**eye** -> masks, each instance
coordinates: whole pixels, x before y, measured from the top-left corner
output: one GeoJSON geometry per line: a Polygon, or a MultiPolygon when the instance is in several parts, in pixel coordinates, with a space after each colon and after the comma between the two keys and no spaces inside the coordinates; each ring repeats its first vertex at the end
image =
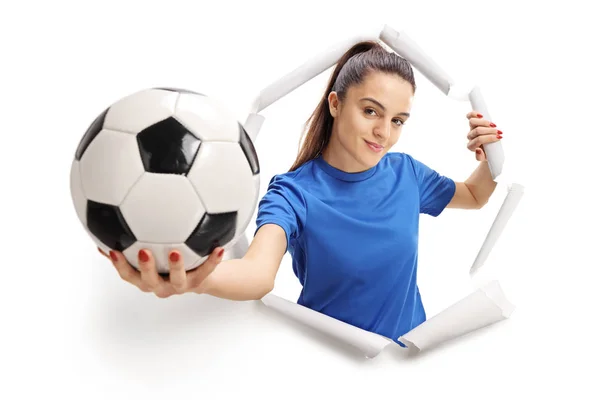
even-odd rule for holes
{"type": "MultiPolygon", "coordinates": [[[[374,115],[370,113],[373,112],[371,113],[376,113],[376,111],[374,109],[370,108],[367,108],[364,110],[365,114],[372,115],[374,115]]],[[[400,119],[394,119],[395,123],[395,124],[399,126],[404,125],[404,121],[403,121],[400,119]]]]}

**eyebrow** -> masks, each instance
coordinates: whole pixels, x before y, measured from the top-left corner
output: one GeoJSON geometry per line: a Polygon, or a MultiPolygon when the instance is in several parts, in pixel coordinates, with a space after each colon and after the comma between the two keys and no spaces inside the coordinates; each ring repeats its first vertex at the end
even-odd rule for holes
{"type": "MultiPolygon", "coordinates": [[[[374,99],[370,97],[360,98],[361,101],[364,100],[370,101],[378,105],[381,109],[385,111],[386,109],[381,103],[374,99]]],[[[403,115],[407,117],[411,116],[410,115],[410,113],[404,112],[401,112],[396,114],[397,115],[403,115]]]]}

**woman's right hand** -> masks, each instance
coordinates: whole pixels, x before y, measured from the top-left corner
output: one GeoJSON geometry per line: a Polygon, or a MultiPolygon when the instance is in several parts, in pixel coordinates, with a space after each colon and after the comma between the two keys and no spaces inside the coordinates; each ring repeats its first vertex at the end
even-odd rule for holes
{"type": "Polygon", "coordinates": [[[127,260],[121,252],[112,251],[108,254],[98,248],[101,253],[110,260],[122,279],[134,285],[144,292],[151,292],[160,298],[166,298],[173,295],[191,292],[199,293],[200,286],[204,281],[214,270],[222,260],[224,251],[223,247],[216,247],[205,262],[189,272],[185,271],[183,256],[175,250],[171,251],[169,255],[169,277],[162,277],[157,271],[154,258],[150,250],[142,249],[138,254],[138,263],[140,270],[133,267],[127,260]]]}

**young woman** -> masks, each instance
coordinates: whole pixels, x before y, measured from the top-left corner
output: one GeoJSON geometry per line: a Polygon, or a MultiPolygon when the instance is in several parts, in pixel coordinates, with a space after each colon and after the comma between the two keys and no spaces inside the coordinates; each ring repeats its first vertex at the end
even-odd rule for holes
{"type": "Polygon", "coordinates": [[[416,280],[419,216],[422,212],[436,217],[446,208],[479,209],[487,202],[495,188],[481,145],[501,139],[501,132],[474,111],[467,115],[470,125],[468,148],[475,152],[479,165],[466,182],[454,182],[406,153],[388,151],[396,143],[409,116],[416,87],[411,65],[403,58],[372,41],[364,41],[350,48],[338,62],[323,97],[309,120],[310,125],[298,157],[288,172],[274,176],[258,206],[257,227],[247,253],[240,259],[222,261],[223,249],[217,247],[206,262],[193,271],[185,272],[180,254],[172,251],[170,259],[170,277],[163,278],[157,274],[151,251],[140,250],[140,272],[131,267],[121,253],[112,252],[110,256],[121,277],[144,291],[151,292],[162,298],[185,292],[202,293],[233,300],[260,299],[273,289],[276,274],[286,251],[292,256],[294,272],[303,286],[297,303],[340,320],[395,340],[424,321],[426,317],[416,280]]]}

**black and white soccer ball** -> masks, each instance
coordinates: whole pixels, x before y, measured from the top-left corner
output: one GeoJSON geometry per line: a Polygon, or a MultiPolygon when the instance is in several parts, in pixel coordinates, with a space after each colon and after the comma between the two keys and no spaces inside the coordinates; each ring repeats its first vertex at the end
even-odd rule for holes
{"type": "Polygon", "coordinates": [[[205,95],[187,90],[163,88],[153,88],[139,91],[117,101],[102,112],[92,123],[84,134],[76,150],[70,173],[70,190],[77,216],[96,245],[106,252],[112,249],[122,252],[133,267],[138,268],[137,258],[140,249],[148,247],[156,258],[158,273],[168,274],[168,253],[175,248],[182,253],[186,270],[192,270],[206,260],[215,247],[221,246],[229,250],[245,232],[258,202],[260,170],[258,157],[251,139],[243,127],[223,104],[205,95]]]}

